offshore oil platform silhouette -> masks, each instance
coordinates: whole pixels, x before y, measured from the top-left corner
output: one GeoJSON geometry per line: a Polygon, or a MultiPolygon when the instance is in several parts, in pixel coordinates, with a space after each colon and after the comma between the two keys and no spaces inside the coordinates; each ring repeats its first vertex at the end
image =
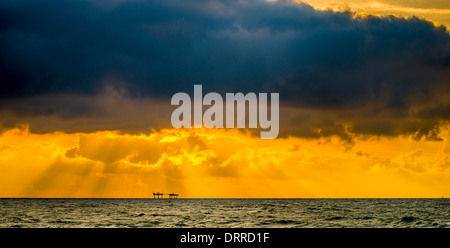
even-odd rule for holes
{"type": "Polygon", "coordinates": [[[169,199],[177,199],[179,195],[179,194],[172,193],[166,194],[158,192],[153,192],[154,199],[164,198],[164,195],[168,195],[169,197],[169,199]]]}

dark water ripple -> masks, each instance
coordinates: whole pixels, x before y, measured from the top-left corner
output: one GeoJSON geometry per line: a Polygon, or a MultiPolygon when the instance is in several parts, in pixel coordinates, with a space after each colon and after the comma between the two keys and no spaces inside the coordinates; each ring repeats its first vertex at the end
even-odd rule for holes
{"type": "Polygon", "coordinates": [[[135,228],[146,227],[355,227],[359,228],[372,227],[396,228],[413,227],[433,227],[441,228],[450,226],[450,199],[180,199],[174,200],[162,199],[35,199],[0,199],[0,227],[26,227],[30,228],[59,227],[69,228],[74,227],[131,227],[135,228]]]}

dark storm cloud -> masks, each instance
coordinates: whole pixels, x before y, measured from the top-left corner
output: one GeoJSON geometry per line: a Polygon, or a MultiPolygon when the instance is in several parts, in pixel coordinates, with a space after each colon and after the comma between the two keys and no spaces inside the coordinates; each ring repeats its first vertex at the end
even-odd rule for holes
{"type": "Polygon", "coordinates": [[[101,109],[91,109],[82,101],[63,100],[60,105],[47,101],[33,102],[40,96],[64,94],[87,97],[94,97],[104,90],[105,86],[124,89],[130,99],[151,98],[169,102],[170,96],[179,91],[192,92],[193,84],[202,83],[205,92],[279,92],[282,105],[291,108],[319,110],[321,114],[309,114],[307,120],[294,111],[281,118],[281,134],[308,137],[336,135],[349,140],[349,133],[380,135],[394,135],[409,134],[434,136],[438,120],[450,118],[448,110],[450,67],[450,36],[444,27],[436,27],[430,22],[416,18],[378,17],[356,18],[349,12],[317,11],[307,5],[281,1],[274,3],[262,1],[82,1],[7,1],[0,2],[0,108],[20,115],[55,115],[65,118],[102,116],[101,109]],[[35,106],[24,106],[27,101],[35,106]]]}

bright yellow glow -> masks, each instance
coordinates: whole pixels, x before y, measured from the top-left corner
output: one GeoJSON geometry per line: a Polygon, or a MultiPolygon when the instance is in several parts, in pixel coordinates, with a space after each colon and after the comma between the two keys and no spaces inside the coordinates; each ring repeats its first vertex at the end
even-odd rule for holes
{"type": "Polygon", "coordinates": [[[447,129],[442,129],[444,141],[417,141],[406,137],[390,138],[374,138],[357,140],[351,149],[336,138],[311,140],[298,138],[264,140],[236,130],[198,129],[168,129],[145,134],[133,135],[107,131],[70,134],[62,133],[32,134],[26,127],[10,129],[0,136],[0,197],[152,197],[152,191],[177,192],[183,197],[438,197],[450,195],[450,137],[447,129]]]}
{"type": "Polygon", "coordinates": [[[378,15],[396,15],[406,17],[410,17],[414,16],[427,19],[437,24],[441,24],[450,27],[450,6],[449,1],[443,0],[430,1],[420,0],[414,0],[410,1],[406,0],[379,0],[375,1],[351,0],[295,0],[295,2],[302,2],[310,5],[319,10],[324,10],[343,11],[350,10],[363,15],[368,13],[378,15]]]}

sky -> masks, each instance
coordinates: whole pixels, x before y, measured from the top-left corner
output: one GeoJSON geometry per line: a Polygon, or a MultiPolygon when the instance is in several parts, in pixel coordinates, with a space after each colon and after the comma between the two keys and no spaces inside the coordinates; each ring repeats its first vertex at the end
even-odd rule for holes
{"type": "Polygon", "coordinates": [[[329,9],[337,11],[342,11],[349,10],[360,14],[385,15],[393,15],[405,17],[412,17],[414,16],[424,18],[437,24],[449,26],[450,24],[450,2],[443,0],[433,0],[429,1],[417,0],[378,0],[374,1],[352,0],[307,0],[303,1],[297,1],[310,4],[315,8],[321,10],[325,10],[329,9]]]}
{"type": "Polygon", "coordinates": [[[450,4],[446,1],[345,1],[341,0],[277,1],[249,0],[222,1],[178,0],[155,1],[119,0],[50,1],[6,0],[0,3],[0,197],[99,197],[142,198],[153,197],[152,192],[178,193],[185,198],[249,198],[434,197],[449,197],[450,193],[450,22],[450,4]],[[171,97],[179,91],[193,95],[194,84],[202,84],[204,93],[280,93],[279,138],[264,141],[254,129],[173,128],[170,121],[172,112],[171,97]]]}

